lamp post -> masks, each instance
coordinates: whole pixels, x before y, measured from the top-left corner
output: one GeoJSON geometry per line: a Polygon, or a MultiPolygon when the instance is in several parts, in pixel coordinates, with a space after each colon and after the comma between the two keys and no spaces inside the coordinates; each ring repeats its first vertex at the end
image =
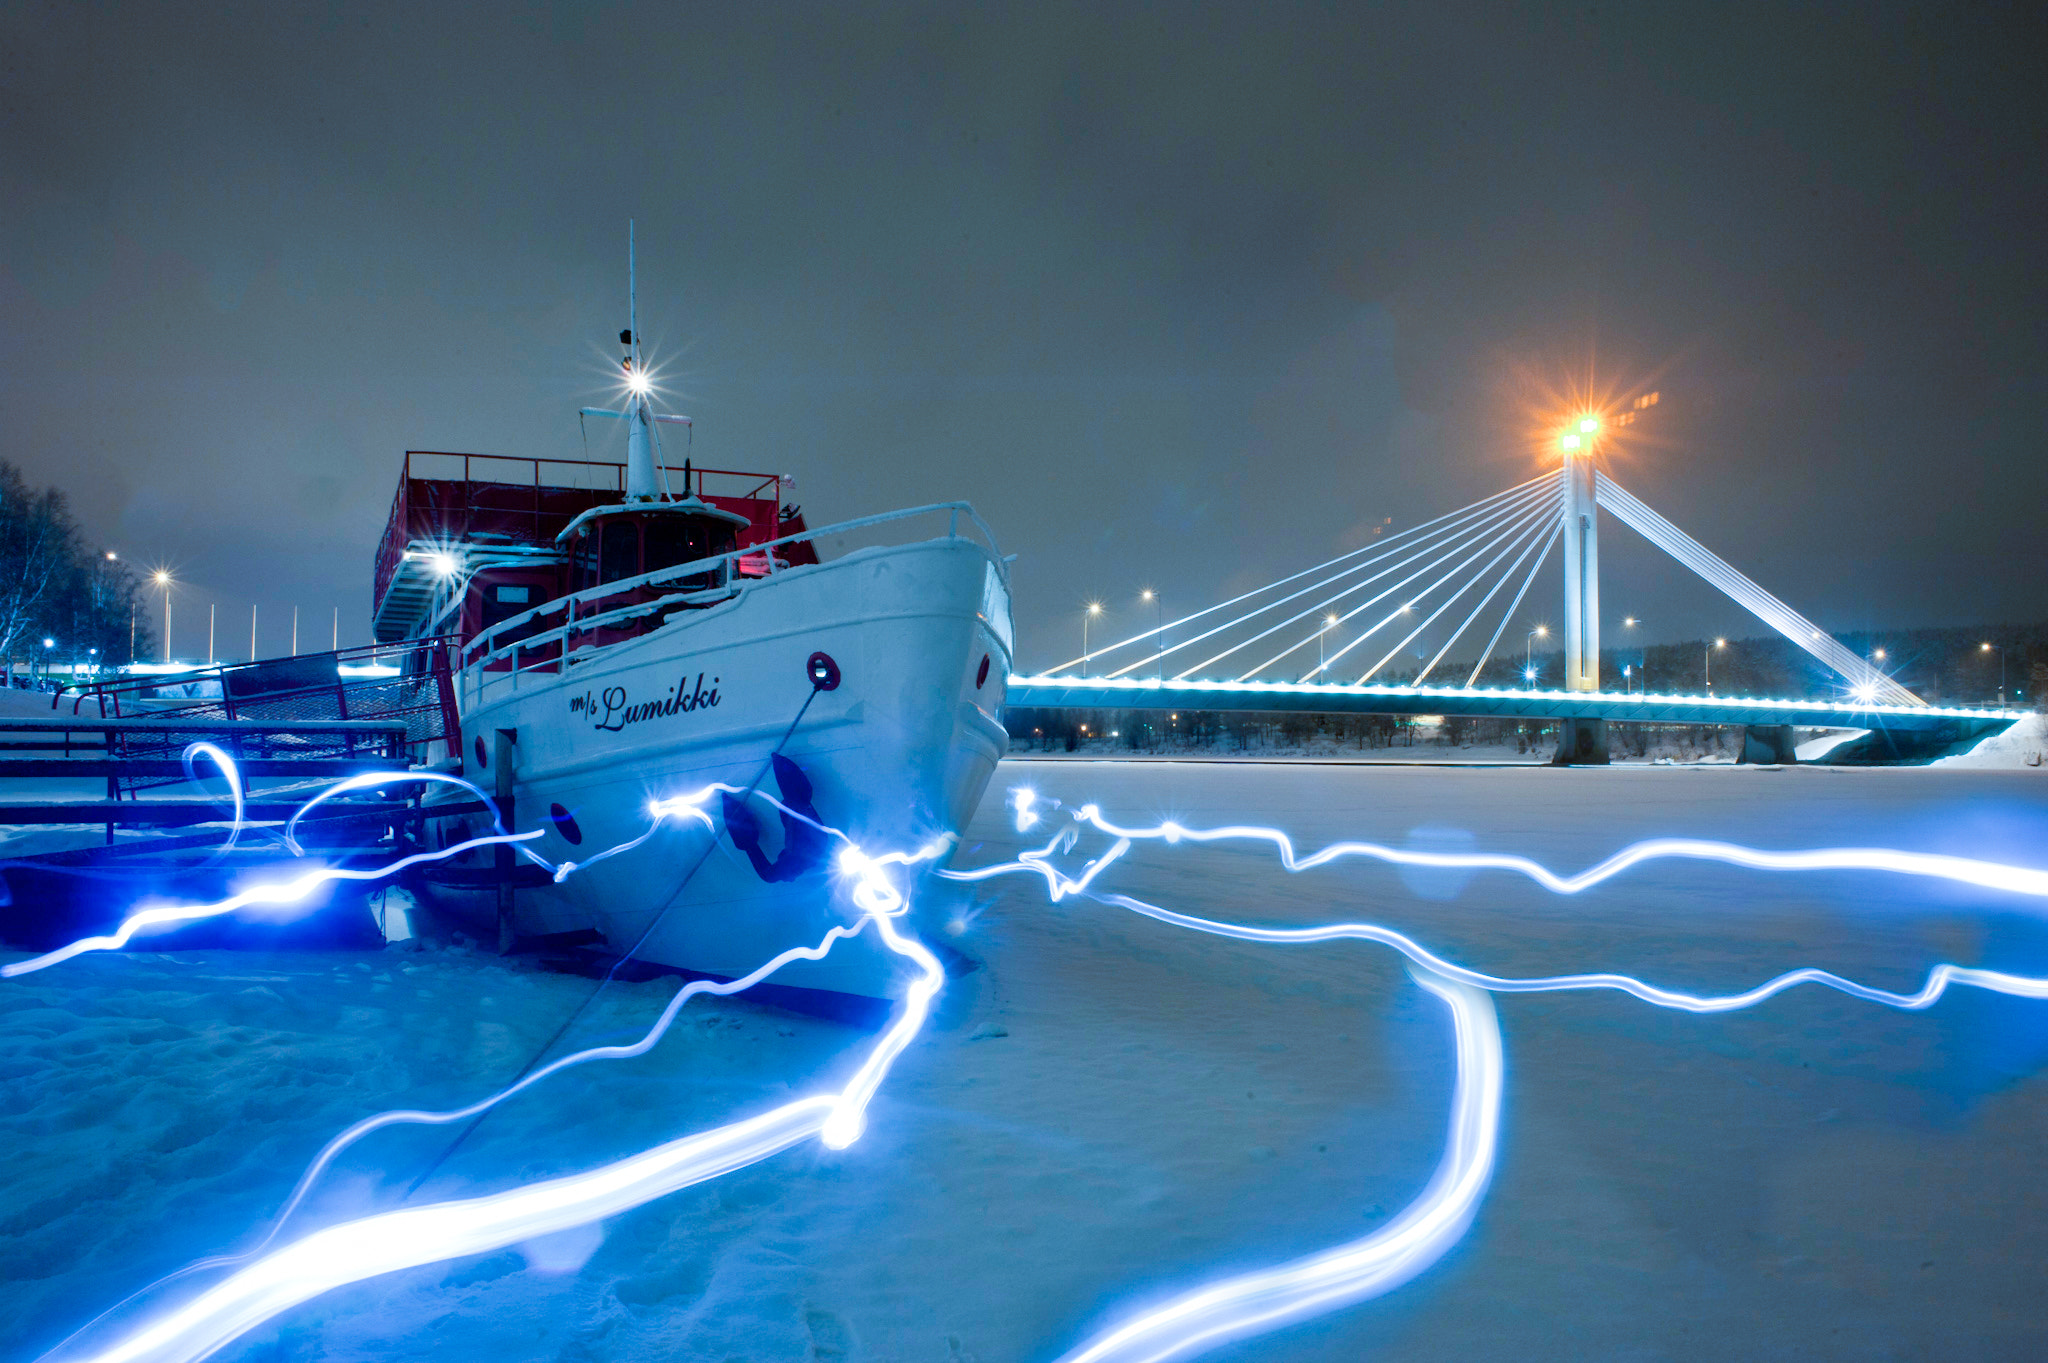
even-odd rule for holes
{"type": "Polygon", "coordinates": [[[2006,652],[2004,648],[1993,644],[1988,641],[1980,644],[1980,652],[1996,652],[1999,658],[2000,666],[2000,679],[1998,695],[1998,703],[2001,710],[2005,709],[2005,701],[2004,692],[2006,688],[2006,652]]]}
{"type": "Polygon", "coordinates": [[[1547,637],[1547,626],[1539,625],[1527,633],[1525,640],[1525,670],[1524,674],[1528,689],[1533,690],[1534,671],[1532,653],[1534,637],[1547,637]]]}
{"type": "Polygon", "coordinates": [[[1325,650],[1325,642],[1327,633],[1339,623],[1338,617],[1332,613],[1326,616],[1323,626],[1318,632],[1319,663],[1317,673],[1319,679],[1323,679],[1323,672],[1326,665],[1325,650]]]}
{"type": "MultiPolygon", "coordinates": [[[[1638,651],[1638,659],[1632,672],[1625,667],[1624,672],[1625,680],[1632,676],[1641,682],[1646,693],[1646,683],[1642,679],[1646,677],[1646,651],[1639,646],[1638,651]]],[[[1641,622],[1636,616],[1624,617],[1623,625],[1626,630],[1634,631],[1641,622]]]]}
{"type": "Polygon", "coordinates": [[[1158,654],[1158,678],[1163,681],[1164,636],[1163,631],[1163,603],[1155,590],[1148,588],[1141,591],[1141,602],[1155,604],[1155,650],[1158,654]]]}
{"type": "Polygon", "coordinates": [[[1712,695],[1711,668],[1711,655],[1713,650],[1725,648],[1726,642],[1724,638],[1716,638],[1711,647],[1703,650],[1706,687],[1708,694],[1712,695]]]}
{"type": "Polygon", "coordinates": [[[1084,612],[1083,622],[1084,636],[1084,651],[1081,674],[1085,678],[1088,674],[1088,665],[1091,655],[1089,647],[1089,625],[1093,618],[1101,613],[1102,608],[1099,602],[1090,602],[1084,612]]]}
{"type": "Polygon", "coordinates": [[[160,568],[153,573],[152,582],[163,590],[164,610],[164,661],[168,664],[171,659],[171,612],[170,589],[174,581],[168,571],[160,568]]]}

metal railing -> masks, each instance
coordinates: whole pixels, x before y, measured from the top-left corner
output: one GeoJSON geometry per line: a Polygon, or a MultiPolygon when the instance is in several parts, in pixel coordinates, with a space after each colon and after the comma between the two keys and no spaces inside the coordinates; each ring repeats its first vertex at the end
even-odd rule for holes
{"type": "MultiPolygon", "coordinates": [[[[373,604],[382,600],[407,546],[413,541],[414,485],[461,487],[460,505],[433,505],[430,496],[422,509],[471,517],[480,514],[529,518],[535,540],[548,538],[547,523],[556,518],[565,523],[584,507],[548,506],[548,492],[625,494],[625,464],[604,461],[495,455],[439,451],[407,451],[374,566],[373,604]]],[[[779,508],[787,476],[720,469],[662,466],[662,470],[690,494],[768,502],[779,508]],[[711,487],[713,479],[722,481],[723,487],[711,487]]],[[[458,538],[463,527],[452,528],[458,538]]]]}
{"type": "Polygon", "coordinates": [[[515,684],[520,673],[566,668],[575,637],[674,609],[701,608],[741,596],[753,586],[773,580],[782,570],[772,552],[777,545],[799,541],[821,542],[823,537],[941,512],[948,513],[947,539],[959,538],[959,523],[963,513],[985,541],[1007,588],[1009,571],[992,531],[968,502],[945,502],[879,514],[812,529],[577,592],[512,617],[479,634],[463,650],[458,686],[464,711],[480,702],[487,686],[501,680],[515,684]],[[765,576],[751,579],[730,574],[722,586],[673,593],[579,617],[578,606],[712,572],[720,566],[765,553],[769,569],[765,576]],[[563,623],[536,632],[522,633],[557,613],[567,614],[563,623]],[[545,656],[528,661],[525,655],[544,652],[545,656]]]}
{"type": "Polygon", "coordinates": [[[68,699],[73,716],[91,709],[102,720],[256,721],[278,725],[354,720],[403,724],[407,745],[417,750],[435,741],[453,741],[460,729],[453,684],[455,637],[440,636],[200,669],[178,674],[122,677],[70,688],[51,697],[54,712],[68,699]],[[342,667],[385,664],[400,669],[394,676],[345,676],[342,667]],[[220,695],[161,695],[164,690],[217,682],[220,695]]]}

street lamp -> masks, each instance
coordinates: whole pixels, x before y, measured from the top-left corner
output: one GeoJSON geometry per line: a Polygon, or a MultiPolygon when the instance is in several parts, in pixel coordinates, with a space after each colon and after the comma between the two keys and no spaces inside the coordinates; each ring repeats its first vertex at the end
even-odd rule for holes
{"type": "Polygon", "coordinates": [[[1547,637],[1547,625],[1538,625],[1525,636],[1525,680],[1529,685],[1529,689],[1533,690],[1533,681],[1535,674],[1532,657],[1533,637],[1547,637]]]}
{"type": "Polygon", "coordinates": [[[1713,650],[1726,648],[1726,642],[1725,638],[1716,638],[1710,648],[1702,650],[1705,661],[1705,675],[1706,687],[1708,694],[1712,694],[1711,671],[1711,655],[1713,650]]]}
{"type": "Polygon", "coordinates": [[[1319,662],[1317,673],[1319,679],[1323,679],[1323,672],[1326,665],[1325,652],[1325,639],[1329,630],[1334,628],[1339,622],[1338,617],[1332,612],[1326,616],[1323,626],[1318,632],[1319,662]]]}
{"type": "MultiPolygon", "coordinates": [[[[1646,651],[1639,649],[1638,661],[1634,670],[1645,675],[1647,670],[1646,651]]],[[[1641,623],[1637,617],[1630,616],[1624,618],[1623,624],[1625,629],[1633,630],[1641,623]]],[[[1625,666],[1624,671],[1625,679],[1632,675],[1629,669],[1625,666]]],[[[1644,688],[1646,692],[1646,681],[1644,688]]]]}
{"type": "Polygon", "coordinates": [[[1101,613],[1102,609],[1100,602],[1090,602],[1086,608],[1083,621],[1084,631],[1084,655],[1082,661],[1082,676],[1087,677],[1087,667],[1091,656],[1088,641],[1089,625],[1092,619],[1101,613]]]}
{"type": "Polygon", "coordinates": [[[2001,711],[2005,708],[2004,692],[2006,688],[2006,653],[2003,647],[1995,645],[1989,642],[1985,642],[1980,645],[1980,652],[1997,652],[2000,663],[2000,681],[1998,695],[1998,701],[2001,711]]]}
{"type": "Polygon", "coordinates": [[[152,582],[163,590],[164,602],[164,662],[169,663],[171,659],[171,618],[170,589],[173,584],[173,579],[167,570],[160,568],[153,573],[152,582]]]}
{"type": "Polygon", "coordinates": [[[1141,602],[1153,603],[1155,607],[1155,650],[1158,654],[1158,678],[1163,681],[1164,638],[1163,631],[1163,602],[1155,590],[1149,588],[1141,590],[1141,602]]]}

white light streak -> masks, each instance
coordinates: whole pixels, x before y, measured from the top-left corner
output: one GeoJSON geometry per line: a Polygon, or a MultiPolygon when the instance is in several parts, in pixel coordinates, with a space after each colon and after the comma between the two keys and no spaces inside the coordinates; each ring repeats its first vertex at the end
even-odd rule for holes
{"type": "Polygon", "coordinates": [[[1491,975],[1447,961],[1399,932],[1369,923],[1334,923],[1301,928],[1265,928],[1194,917],[1123,895],[1094,893],[1088,885],[1141,838],[1178,844],[1247,837],[1273,845],[1288,870],[1298,871],[1348,855],[1366,855],[1403,865],[1515,870],[1560,893],[1577,893],[1641,861],[1661,856],[1691,856],[1769,870],[1864,869],[1934,877],[2037,896],[2048,895],[2048,872],[1967,859],[1875,849],[1832,849],[1771,854],[1728,844],[1672,839],[1641,843],[1575,877],[1559,877],[1531,860],[1487,854],[1416,853],[1365,843],[1338,843],[1304,859],[1278,829],[1245,827],[1191,830],[1168,821],[1148,829],[1121,828],[1089,804],[1045,847],[998,866],[940,874],[963,881],[1028,871],[1044,876],[1051,900],[1077,894],[1178,927],[1261,944],[1299,945],[1349,939],[1378,942],[1409,958],[1417,981],[1450,1002],[1458,1025],[1459,1086],[1451,1135],[1434,1181],[1402,1215],[1377,1234],[1300,1260],[1242,1275],[1178,1298],[1063,1356],[1061,1363],[1159,1363],[1383,1293],[1427,1268],[1463,1236],[1490,1177],[1497,1144],[1502,1061],[1499,1034],[1489,1002],[1478,1012],[1486,994],[1615,990],[1662,1008],[1709,1014],[1749,1008],[1800,984],[1816,984],[1904,1011],[1929,1009],[1953,983],[2018,997],[2048,999],[2048,980],[1941,963],[1912,994],[1878,989],[1814,967],[1791,970],[1738,994],[1700,995],[1667,989],[1618,973],[1593,973],[1518,979],[1491,975]],[[1111,849],[1070,878],[1048,864],[1053,853],[1071,849],[1082,824],[1117,838],[1111,849]]]}
{"type": "Polygon", "coordinates": [[[1873,871],[1940,880],[2037,898],[2048,898],[2048,870],[1947,855],[1882,848],[1846,848],[1770,851],[1710,840],[1667,838],[1640,841],[1576,875],[1561,875],[1528,858],[1506,853],[1424,851],[1359,841],[1335,842],[1308,856],[1299,856],[1287,834],[1275,828],[1242,825],[1190,830],[1170,821],[1144,828],[1124,827],[1105,819],[1093,803],[1071,811],[1074,822],[1040,850],[1022,853],[1016,861],[972,870],[941,869],[938,876],[968,882],[1027,870],[1046,877],[1054,901],[1085,889],[1095,876],[1139,841],[1196,842],[1251,840],[1271,844],[1288,872],[1301,872],[1348,857],[1365,857],[1400,866],[1473,870],[1500,870],[1522,875],[1557,894],[1578,894],[1645,862],[1666,859],[1702,860],[1766,871],[1873,871]],[[1086,866],[1080,877],[1068,878],[1050,864],[1049,858],[1071,844],[1076,825],[1084,824],[1117,840],[1110,850],[1086,866]]]}
{"type": "Polygon", "coordinates": [[[1485,992],[1417,972],[1416,982],[1448,1004],[1454,1022],[1457,1080],[1447,1146],[1431,1183],[1398,1217],[1362,1239],[1284,1264],[1231,1278],[1177,1298],[1063,1356],[1060,1363],[1157,1363],[1385,1293],[1427,1269],[1462,1238],[1489,1183],[1497,1152],[1504,1065],[1500,1032],[1492,1003],[1485,992]]]}
{"type": "MultiPolygon", "coordinates": [[[[191,1300],[143,1325],[101,1352],[85,1356],[95,1363],[193,1363],[286,1309],[339,1286],[409,1267],[492,1250],[600,1220],[687,1186],[760,1161],[815,1135],[833,1150],[853,1145],[864,1131],[866,1109],[895,1060],[924,1024],[945,976],[936,956],[894,926],[908,904],[888,868],[911,866],[942,854],[951,838],[938,839],[915,851],[867,855],[841,831],[810,822],[846,844],[837,864],[852,880],[849,895],[864,917],[851,928],[834,928],[818,946],[787,950],[742,980],[723,987],[700,983],[683,988],[641,1042],[627,1047],[600,1047],[562,1059],[479,1103],[452,1113],[399,1112],[366,1119],[330,1141],[299,1181],[278,1222],[298,1207],[311,1183],[340,1150],[380,1126],[406,1121],[441,1123],[475,1115],[570,1065],[640,1054],[657,1042],[683,1003],[696,992],[736,993],[796,959],[820,959],[835,941],[872,924],[885,945],[917,969],[898,1013],[841,1091],[803,1098],[756,1116],[686,1137],[592,1170],[476,1198],[379,1213],[320,1229],[259,1257],[191,1300]]],[[[650,806],[656,819],[678,814],[703,816],[698,806],[721,786],[650,806]]],[[[462,847],[511,840],[502,836],[473,840],[462,847]]],[[[766,794],[762,796],[794,817],[804,818],[766,794]]]]}

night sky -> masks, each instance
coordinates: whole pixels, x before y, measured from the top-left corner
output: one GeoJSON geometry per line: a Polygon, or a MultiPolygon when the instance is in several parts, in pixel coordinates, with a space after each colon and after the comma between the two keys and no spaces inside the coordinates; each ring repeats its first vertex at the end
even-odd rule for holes
{"type": "MultiPolygon", "coordinates": [[[[0,24],[0,455],[69,490],[88,531],[136,562],[177,572],[177,652],[202,652],[206,604],[220,606],[222,654],[246,652],[249,603],[261,604],[266,654],[284,650],[291,606],[305,613],[301,646],[368,639],[370,563],[406,447],[580,458],[577,406],[610,401],[626,300],[626,220],[638,219],[642,332],[703,464],[795,473],[812,524],[930,500],[970,499],[1015,553],[1021,663],[1038,667],[1077,652],[1081,603],[1099,597],[1115,626],[1150,625],[1143,586],[1184,611],[1480,497],[1534,473],[1541,422],[1575,389],[1662,399],[1612,465],[1631,490],[1829,628],[1840,630],[2041,619],[2047,506],[2043,20],[2033,7],[1565,8],[1181,6],[159,6],[7,4],[0,24]]],[[[1608,521],[1606,613],[1644,616],[1654,640],[1764,629],[1608,521]]],[[[1555,586],[1543,583],[1521,614],[1556,621],[1555,586]]]]}

